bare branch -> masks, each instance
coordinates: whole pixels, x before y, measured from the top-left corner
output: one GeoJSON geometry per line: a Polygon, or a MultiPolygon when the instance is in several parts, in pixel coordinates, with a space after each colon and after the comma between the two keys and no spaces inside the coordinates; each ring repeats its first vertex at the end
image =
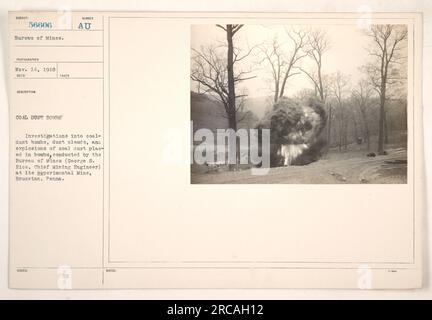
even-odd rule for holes
{"type": "Polygon", "coordinates": [[[240,24],[242,25],[233,25],[233,34],[234,36],[236,32],[237,33],[244,25],[240,24]]]}
{"type": "Polygon", "coordinates": [[[226,32],[227,30],[225,27],[219,24],[216,24],[216,26],[222,29],[226,32]]]}

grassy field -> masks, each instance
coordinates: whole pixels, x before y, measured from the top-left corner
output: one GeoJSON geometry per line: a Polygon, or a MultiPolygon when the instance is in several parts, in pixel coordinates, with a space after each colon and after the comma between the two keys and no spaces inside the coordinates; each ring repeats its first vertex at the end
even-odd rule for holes
{"type": "Polygon", "coordinates": [[[218,170],[209,170],[204,166],[200,166],[192,165],[191,172],[191,183],[204,184],[268,184],[272,183],[295,184],[402,184],[407,182],[407,147],[399,145],[389,145],[386,150],[388,155],[378,155],[375,157],[366,157],[367,151],[355,145],[350,145],[348,149],[340,151],[335,148],[329,150],[320,160],[305,166],[292,166],[271,168],[267,175],[259,176],[251,174],[250,167],[244,166],[235,171],[228,171],[227,167],[222,167],[218,170]]]}

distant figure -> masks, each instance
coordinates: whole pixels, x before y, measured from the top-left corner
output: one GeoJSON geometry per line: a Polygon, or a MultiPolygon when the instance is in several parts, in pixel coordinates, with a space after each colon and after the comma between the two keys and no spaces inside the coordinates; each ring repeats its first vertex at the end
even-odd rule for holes
{"type": "Polygon", "coordinates": [[[368,153],[366,156],[369,157],[374,157],[377,155],[373,152],[368,153]]]}
{"type": "Polygon", "coordinates": [[[359,144],[359,145],[363,143],[363,138],[361,137],[357,137],[356,140],[357,144],[359,144]]]}

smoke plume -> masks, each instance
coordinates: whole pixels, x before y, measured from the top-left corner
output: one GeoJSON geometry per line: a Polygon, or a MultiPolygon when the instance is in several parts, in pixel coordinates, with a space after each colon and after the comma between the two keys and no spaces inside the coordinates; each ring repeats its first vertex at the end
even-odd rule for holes
{"type": "Polygon", "coordinates": [[[257,127],[259,129],[270,129],[271,139],[271,145],[270,150],[272,166],[289,165],[304,165],[318,160],[321,156],[321,150],[326,145],[325,141],[321,138],[321,134],[326,124],[326,114],[323,106],[321,102],[314,98],[310,98],[307,102],[286,98],[280,98],[273,106],[272,110],[266,114],[257,127]]]}

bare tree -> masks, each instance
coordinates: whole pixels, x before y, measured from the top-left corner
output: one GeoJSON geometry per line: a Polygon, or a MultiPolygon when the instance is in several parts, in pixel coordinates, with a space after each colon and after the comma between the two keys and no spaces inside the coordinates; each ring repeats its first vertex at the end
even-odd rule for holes
{"type": "Polygon", "coordinates": [[[331,93],[335,100],[335,103],[337,107],[336,112],[337,110],[336,118],[338,122],[339,144],[339,149],[340,151],[343,145],[347,149],[348,120],[348,116],[345,107],[346,107],[344,101],[347,91],[350,80],[348,76],[339,71],[337,71],[331,78],[331,93]]]}
{"type": "Polygon", "coordinates": [[[405,58],[402,53],[403,44],[407,38],[407,30],[406,26],[398,25],[373,25],[367,35],[372,38],[373,45],[369,52],[370,55],[375,58],[375,61],[366,67],[370,80],[380,99],[379,125],[378,144],[378,154],[384,154],[384,145],[386,121],[385,119],[386,111],[385,107],[387,98],[388,86],[401,81],[397,71],[400,62],[405,58]]]}
{"type": "Polygon", "coordinates": [[[316,29],[309,32],[307,42],[307,46],[306,51],[308,56],[312,59],[315,64],[315,70],[310,71],[300,68],[308,77],[312,82],[319,97],[322,102],[325,103],[327,91],[326,88],[325,78],[322,71],[323,63],[322,59],[324,54],[330,47],[330,42],[327,34],[324,30],[316,29]]]}
{"type": "Polygon", "coordinates": [[[192,55],[191,78],[192,80],[197,82],[200,89],[203,88],[203,92],[211,95],[223,104],[227,113],[228,113],[228,94],[227,81],[226,60],[218,51],[219,47],[209,46],[207,47],[202,47],[198,50],[196,49],[192,49],[192,55]]]}
{"type": "Polygon", "coordinates": [[[352,90],[352,98],[354,102],[358,108],[361,116],[367,144],[367,149],[370,150],[370,131],[368,122],[367,111],[368,107],[371,102],[372,88],[368,82],[364,80],[358,81],[358,83],[356,88],[352,90]]]}
{"type": "Polygon", "coordinates": [[[262,60],[266,62],[270,66],[271,70],[274,97],[273,101],[276,102],[280,98],[284,96],[286,84],[289,78],[300,73],[301,72],[296,72],[298,62],[308,54],[303,51],[307,43],[307,34],[304,30],[288,29],[285,28],[285,32],[289,40],[287,44],[280,42],[276,36],[270,44],[264,44],[259,47],[264,57],[262,60]],[[289,49],[285,48],[289,46],[289,49]]]}
{"type": "Polygon", "coordinates": [[[192,48],[192,56],[191,79],[198,83],[199,87],[205,89],[203,92],[211,95],[224,105],[225,112],[225,116],[228,120],[228,127],[237,131],[237,124],[244,119],[238,118],[238,114],[244,109],[244,98],[247,93],[236,94],[236,85],[242,81],[254,78],[251,74],[252,70],[235,70],[235,64],[241,61],[249,56],[253,49],[253,47],[246,52],[242,53],[240,49],[236,48],[233,43],[233,36],[240,30],[243,25],[216,25],[227,33],[227,45],[202,47],[198,50],[192,48]]]}
{"type": "MultiPolygon", "coordinates": [[[[238,95],[236,93],[236,86],[242,81],[250,79],[255,77],[249,75],[253,70],[235,70],[235,65],[250,55],[254,47],[250,48],[246,53],[242,53],[240,49],[235,47],[233,39],[235,35],[244,25],[235,24],[219,25],[215,25],[226,33],[226,45],[215,47],[210,46],[206,48],[204,46],[199,50],[193,49],[191,79],[207,89],[205,92],[211,94],[223,104],[228,122],[228,127],[235,132],[237,131],[238,122],[246,118],[248,114],[244,113],[242,118],[238,120],[238,114],[243,110],[245,93],[238,95]]],[[[236,135],[236,155],[238,165],[240,158],[239,140],[236,135]]],[[[230,164],[228,169],[233,170],[235,165],[230,164]]]]}
{"type": "Polygon", "coordinates": [[[244,25],[225,25],[227,26],[217,25],[226,32],[227,44],[228,44],[227,57],[227,64],[228,86],[228,111],[229,127],[235,130],[237,129],[236,113],[237,113],[235,102],[236,97],[235,90],[234,65],[234,55],[233,38],[236,32],[238,32],[244,25]]]}
{"type": "Polygon", "coordinates": [[[323,74],[323,56],[330,47],[330,41],[326,31],[319,29],[309,31],[307,39],[307,44],[305,50],[307,54],[312,60],[316,67],[311,70],[306,70],[303,68],[299,68],[310,80],[313,84],[316,95],[327,108],[327,148],[329,148],[331,143],[332,120],[334,116],[333,111],[332,103],[326,103],[329,87],[329,81],[328,76],[323,74]]]}
{"type": "Polygon", "coordinates": [[[304,88],[296,92],[293,96],[295,99],[306,102],[310,97],[314,95],[314,90],[313,90],[309,88],[304,88]]]}

